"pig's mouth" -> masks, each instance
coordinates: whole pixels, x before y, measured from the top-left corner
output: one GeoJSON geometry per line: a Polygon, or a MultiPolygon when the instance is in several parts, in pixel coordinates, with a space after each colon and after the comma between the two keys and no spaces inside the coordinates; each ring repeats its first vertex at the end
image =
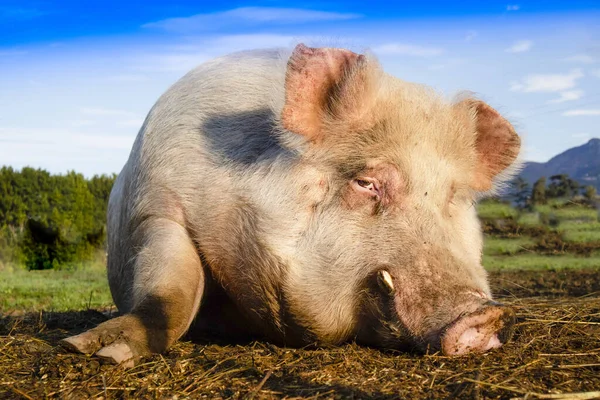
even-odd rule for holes
{"type": "Polygon", "coordinates": [[[461,355],[469,353],[481,353],[501,346],[509,341],[513,334],[513,329],[515,321],[515,315],[512,309],[494,301],[489,301],[480,308],[474,312],[461,316],[446,327],[440,337],[440,349],[444,355],[461,355]]]}
{"type": "MultiPolygon", "coordinates": [[[[491,300],[487,300],[482,296],[477,296],[477,302],[481,302],[474,310],[464,313],[443,327],[432,332],[424,338],[417,338],[413,336],[414,344],[423,349],[439,351],[444,355],[455,356],[471,353],[481,353],[500,347],[511,339],[515,322],[515,314],[512,308],[491,300]]],[[[392,321],[385,324],[397,341],[402,338],[406,341],[406,334],[410,335],[410,330],[403,326],[401,319],[396,316],[392,316],[392,321]]],[[[378,272],[378,283],[381,289],[388,295],[393,298],[396,289],[393,280],[387,271],[383,270],[378,272]]]]}

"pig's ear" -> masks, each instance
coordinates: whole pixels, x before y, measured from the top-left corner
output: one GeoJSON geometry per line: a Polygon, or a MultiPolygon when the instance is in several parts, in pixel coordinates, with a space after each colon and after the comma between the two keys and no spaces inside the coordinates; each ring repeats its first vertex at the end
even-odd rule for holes
{"type": "Polygon", "coordinates": [[[324,125],[338,121],[351,122],[358,119],[362,116],[365,106],[363,99],[366,95],[363,91],[367,83],[367,60],[365,56],[354,53],[348,50],[333,48],[310,48],[300,43],[294,50],[288,62],[285,86],[285,103],[281,116],[281,121],[284,128],[295,133],[302,135],[311,141],[318,141],[322,139],[324,125]]]}
{"type": "Polygon", "coordinates": [[[488,191],[492,189],[495,178],[501,175],[511,167],[516,160],[520,151],[521,141],[511,124],[495,110],[484,102],[476,100],[465,100],[474,116],[476,129],[475,146],[477,157],[477,165],[470,185],[477,191],[488,191]]]}

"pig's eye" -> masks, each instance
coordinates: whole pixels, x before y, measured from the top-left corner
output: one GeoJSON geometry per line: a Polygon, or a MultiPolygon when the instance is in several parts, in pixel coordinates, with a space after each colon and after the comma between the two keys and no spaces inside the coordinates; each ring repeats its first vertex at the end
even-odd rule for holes
{"type": "Polygon", "coordinates": [[[381,197],[381,190],[379,182],[373,178],[357,178],[353,180],[353,185],[356,191],[364,194],[369,195],[378,199],[381,197]]]}
{"type": "Polygon", "coordinates": [[[358,185],[369,190],[374,190],[374,186],[373,182],[370,182],[366,180],[358,179],[356,181],[358,185]]]}

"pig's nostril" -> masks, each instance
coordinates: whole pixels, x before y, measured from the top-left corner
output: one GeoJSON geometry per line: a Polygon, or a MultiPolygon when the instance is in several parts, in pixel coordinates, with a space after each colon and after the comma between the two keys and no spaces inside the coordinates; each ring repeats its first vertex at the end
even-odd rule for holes
{"type": "Polygon", "coordinates": [[[442,352],[446,355],[459,355],[474,352],[484,352],[494,348],[498,348],[512,337],[515,315],[511,308],[499,305],[487,305],[475,312],[462,317],[451,325],[442,336],[441,341],[442,352]]]}

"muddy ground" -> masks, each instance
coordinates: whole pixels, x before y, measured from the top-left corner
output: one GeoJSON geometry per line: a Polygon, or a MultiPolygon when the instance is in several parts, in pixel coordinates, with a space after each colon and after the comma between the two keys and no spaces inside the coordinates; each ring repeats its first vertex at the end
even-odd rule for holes
{"type": "Polygon", "coordinates": [[[58,340],[106,320],[105,314],[95,311],[32,314],[0,317],[0,398],[235,398],[270,399],[274,398],[397,399],[510,399],[514,398],[581,399],[600,398],[600,270],[574,272],[514,272],[494,273],[491,277],[498,297],[517,309],[518,321],[514,340],[502,348],[486,354],[451,358],[437,355],[405,354],[348,344],[337,348],[303,349],[282,348],[263,342],[240,344],[208,342],[202,343],[180,342],[166,354],[145,358],[141,364],[130,370],[99,363],[96,359],[69,353],[57,346],[58,340]]]}

